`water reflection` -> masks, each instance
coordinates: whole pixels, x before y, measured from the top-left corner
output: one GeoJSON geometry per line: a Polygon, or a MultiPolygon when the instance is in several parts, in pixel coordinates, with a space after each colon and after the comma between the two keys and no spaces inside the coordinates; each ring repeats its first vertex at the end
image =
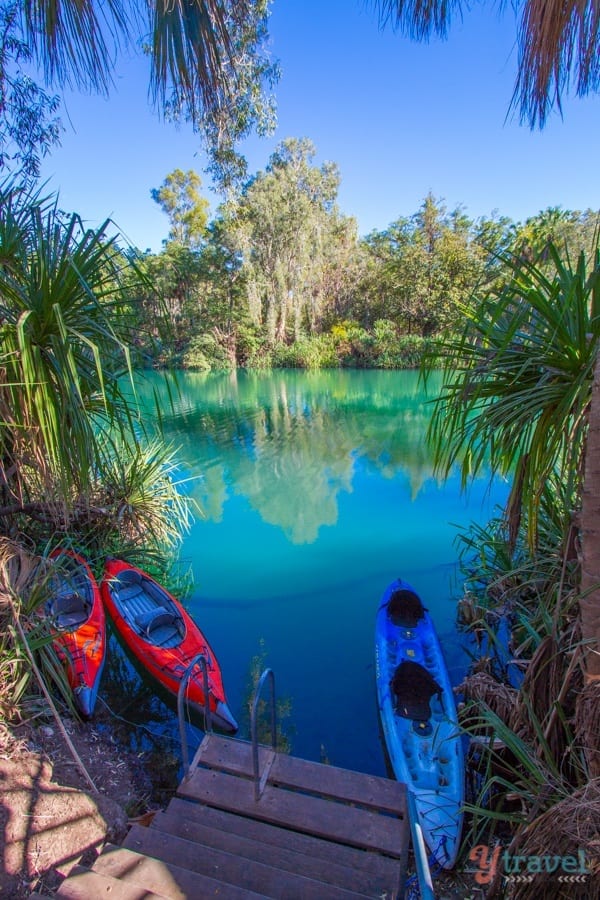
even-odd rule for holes
{"type": "MultiPolygon", "coordinates": [[[[454,684],[460,683],[466,662],[455,627],[456,526],[486,520],[503,488],[489,492],[487,479],[479,480],[465,497],[457,473],[440,485],[432,476],[432,460],[425,439],[432,408],[415,372],[332,371],[312,374],[288,371],[265,374],[208,375],[181,374],[178,379],[154,373],[139,386],[148,403],[157,391],[166,431],[189,473],[197,477],[190,485],[205,514],[186,536],[181,549],[181,562],[190,567],[193,585],[187,608],[204,630],[219,656],[232,712],[242,722],[246,703],[249,665],[264,646],[266,663],[276,672],[278,696],[293,698],[293,753],[317,761],[325,751],[332,764],[384,775],[385,761],[380,743],[374,676],[373,633],[376,609],[387,583],[401,575],[419,591],[438,627],[454,684]]],[[[429,397],[439,389],[440,378],[431,378],[429,397]]]]}
{"type": "Polygon", "coordinates": [[[155,394],[159,399],[165,433],[179,446],[182,463],[196,477],[190,490],[209,521],[221,522],[227,501],[233,494],[243,496],[265,523],[279,527],[293,544],[313,543],[322,527],[335,525],[338,520],[340,495],[352,492],[358,464],[369,467],[388,480],[403,475],[408,481],[413,500],[432,477],[432,464],[425,438],[431,412],[430,399],[439,387],[440,377],[433,375],[426,394],[416,372],[331,371],[315,373],[279,371],[266,374],[235,373],[218,375],[153,373],[143,381],[139,393],[149,402],[155,394]]]}

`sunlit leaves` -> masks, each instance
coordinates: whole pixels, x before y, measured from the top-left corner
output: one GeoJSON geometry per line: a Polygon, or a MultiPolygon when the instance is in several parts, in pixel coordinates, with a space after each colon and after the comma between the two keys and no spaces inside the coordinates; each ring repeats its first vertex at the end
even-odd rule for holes
{"type": "Polygon", "coordinates": [[[113,84],[116,62],[123,49],[140,48],[150,57],[149,85],[156,108],[167,118],[190,121],[206,140],[213,174],[222,187],[230,187],[237,176],[245,175],[244,161],[235,151],[235,143],[255,129],[260,134],[270,133],[275,123],[274,100],[270,92],[279,77],[277,65],[272,62],[266,49],[268,0],[136,0],[130,4],[117,0],[27,0],[23,4],[9,1],[0,8],[0,157],[8,140],[16,143],[15,158],[27,165],[27,174],[37,174],[40,156],[58,141],[59,123],[55,116],[59,98],[47,96],[19,67],[24,60],[41,67],[48,85],[94,91],[107,95],[113,84]]]}
{"type": "Polygon", "coordinates": [[[123,425],[129,414],[116,379],[129,368],[130,329],[120,277],[127,263],[113,241],[106,238],[103,226],[97,230],[85,229],[77,216],[63,216],[56,204],[36,195],[27,195],[7,182],[1,187],[0,246],[4,264],[0,270],[0,301],[2,380],[0,392],[0,413],[3,423],[0,446],[4,467],[16,467],[15,478],[5,483],[5,490],[10,483],[14,502],[26,501],[25,481],[58,490],[57,500],[84,488],[98,462],[97,428],[123,425]],[[22,479],[26,470],[31,478],[22,479]]]}
{"type": "Polygon", "coordinates": [[[167,176],[160,188],[151,190],[152,198],[170,218],[171,226],[168,239],[182,246],[190,248],[198,245],[206,232],[208,217],[209,203],[200,193],[201,177],[191,169],[185,173],[180,169],[176,169],[167,176]]]}
{"type": "Polygon", "coordinates": [[[489,462],[495,472],[515,473],[509,511],[518,516],[521,509],[526,511],[532,545],[536,543],[540,500],[549,477],[555,474],[575,490],[579,488],[593,372],[600,335],[600,320],[593,302],[600,285],[600,256],[597,249],[589,261],[582,252],[575,264],[563,258],[553,243],[548,245],[543,267],[512,256],[503,259],[513,275],[504,287],[479,297],[474,308],[464,307],[465,323],[461,336],[440,348],[447,375],[432,424],[438,466],[445,472],[459,459],[465,481],[489,462]]]}
{"type": "Polygon", "coordinates": [[[0,169],[19,167],[26,178],[39,176],[40,158],[59,142],[60,124],[56,115],[58,108],[58,97],[46,94],[32,79],[25,68],[32,60],[32,50],[21,37],[17,27],[20,5],[15,1],[0,3],[0,169]]]}

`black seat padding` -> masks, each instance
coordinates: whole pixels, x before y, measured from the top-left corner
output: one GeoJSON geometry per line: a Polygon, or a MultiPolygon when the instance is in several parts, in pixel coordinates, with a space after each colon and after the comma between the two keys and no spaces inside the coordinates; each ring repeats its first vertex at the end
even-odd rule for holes
{"type": "Polygon", "coordinates": [[[399,589],[393,592],[388,603],[388,615],[391,621],[396,625],[408,628],[414,628],[424,616],[425,610],[420,599],[417,594],[410,590],[406,589],[399,589]]]}
{"type": "Polygon", "coordinates": [[[402,717],[418,721],[428,721],[431,715],[430,701],[433,696],[441,693],[441,688],[428,670],[418,663],[408,660],[403,660],[397,667],[390,683],[396,713],[402,717]]]}

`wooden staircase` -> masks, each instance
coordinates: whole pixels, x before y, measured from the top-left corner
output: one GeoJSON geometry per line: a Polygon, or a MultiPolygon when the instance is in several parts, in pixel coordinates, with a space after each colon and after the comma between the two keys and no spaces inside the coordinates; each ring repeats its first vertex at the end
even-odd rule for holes
{"type": "Polygon", "coordinates": [[[276,898],[283,900],[334,900],[353,897],[392,898],[403,897],[409,832],[405,786],[395,781],[294,758],[261,745],[258,749],[259,781],[255,782],[252,743],[207,733],[175,797],[165,811],[156,814],[149,828],[134,824],[121,847],[107,846],[89,870],[79,867],[62,884],[56,896],[73,900],[95,900],[100,897],[118,900],[180,900],[276,898]]]}

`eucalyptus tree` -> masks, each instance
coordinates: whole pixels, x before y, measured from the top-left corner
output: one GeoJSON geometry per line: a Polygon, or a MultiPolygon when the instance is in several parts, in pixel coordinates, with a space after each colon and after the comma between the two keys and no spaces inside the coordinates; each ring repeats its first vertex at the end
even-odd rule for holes
{"type": "Polygon", "coordinates": [[[280,144],[271,157],[265,171],[259,173],[246,184],[238,200],[224,209],[224,221],[241,255],[250,312],[255,322],[266,329],[269,340],[284,342],[291,336],[298,336],[303,328],[319,319],[323,302],[324,269],[332,257],[328,250],[336,241],[347,246],[355,240],[352,229],[341,217],[336,207],[339,173],[335,164],[326,163],[318,168],[311,164],[316,150],[308,139],[287,139],[280,144]]]}
{"type": "Polygon", "coordinates": [[[17,0],[0,3],[0,169],[19,168],[27,179],[39,177],[40,158],[59,143],[61,127],[58,115],[59,98],[46,92],[32,80],[27,68],[32,61],[33,53],[32,48],[20,34],[17,25],[23,5],[17,0]]]}
{"type": "Polygon", "coordinates": [[[169,218],[171,226],[167,240],[191,249],[199,246],[205,236],[208,222],[209,202],[200,192],[202,181],[200,176],[193,170],[183,171],[177,168],[167,175],[160,188],[152,188],[151,193],[152,198],[169,218]]]}

